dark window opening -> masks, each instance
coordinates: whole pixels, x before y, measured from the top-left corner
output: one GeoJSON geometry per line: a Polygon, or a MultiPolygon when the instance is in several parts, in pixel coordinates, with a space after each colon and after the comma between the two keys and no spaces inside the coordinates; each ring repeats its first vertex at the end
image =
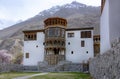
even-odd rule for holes
{"type": "Polygon", "coordinates": [[[26,53],[26,58],[29,58],[29,53],[26,53]]]}
{"type": "Polygon", "coordinates": [[[64,40],[62,43],[62,46],[66,45],[65,44],[64,40]]]}
{"type": "Polygon", "coordinates": [[[73,51],[71,51],[71,54],[73,54],[73,51]]]}
{"type": "Polygon", "coordinates": [[[25,33],[24,36],[24,40],[27,41],[32,40],[36,40],[37,38],[36,33],[25,33]]]}
{"type": "Polygon", "coordinates": [[[45,42],[42,44],[45,45],[45,42]]]}
{"type": "Polygon", "coordinates": [[[70,42],[68,42],[68,45],[70,45],[70,42]]]}
{"type": "Polygon", "coordinates": [[[36,49],[38,46],[39,45],[36,45],[36,49]]]}
{"type": "Polygon", "coordinates": [[[88,51],[85,52],[88,54],[88,51]]]}
{"type": "Polygon", "coordinates": [[[85,41],[83,39],[81,42],[81,47],[85,47],[85,41]]]}
{"type": "Polygon", "coordinates": [[[59,55],[59,49],[54,48],[54,53],[55,55],[59,55]]]}

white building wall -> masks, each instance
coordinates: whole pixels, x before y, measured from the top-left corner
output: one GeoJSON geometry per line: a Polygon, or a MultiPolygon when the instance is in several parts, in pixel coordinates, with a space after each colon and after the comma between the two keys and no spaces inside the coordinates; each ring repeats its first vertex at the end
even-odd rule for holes
{"type": "Polygon", "coordinates": [[[114,41],[116,41],[114,40],[120,37],[120,0],[109,0],[109,20],[110,34],[110,39],[111,43],[114,41]]]}
{"type": "Polygon", "coordinates": [[[111,46],[110,43],[110,36],[109,32],[110,34],[109,23],[109,0],[106,0],[106,1],[103,11],[101,15],[100,28],[101,41],[100,48],[100,52],[101,54],[108,50],[108,48],[109,50],[111,46]]]}
{"type": "MultiPolygon", "coordinates": [[[[74,63],[78,63],[87,62],[88,59],[93,57],[94,56],[93,52],[93,36],[92,37],[92,38],[83,38],[85,39],[81,38],[81,34],[80,34],[82,30],[77,30],[79,31],[66,31],[66,60],[68,61],[72,61],[74,63]],[[67,33],[74,33],[74,37],[69,38],[68,36],[67,38],[67,33]],[[81,41],[84,40],[85,42],[85,47],[81,47],[81,41]],[[70,42],[70,45],[67,44],[70,42]],[[70,52],[73,51],[73,54],[70,52]],[[88,52],[88,53],[85,52],[89,51],[88,52]]],[[[88,30],[84,30],[82,31],[86,31],[88,30]]],[[[93,34],[93,32],[92,30],[92,36],[93,34]]]]}
{"type": "Polygon", "coordinates": [[[44,59],[44,44],[43,46],[44,40],[44,33],[42,32],[38,32],[37,35],[37,40],[33,41],[24,41],[24,52],[23,65],[29,65],[30,66],[37,65],[39,61],[43,61],[44,59]],[[29,58],[27,58],[25,57],[27,52],[28,54],[29,52],[29,58]],[[37,46],[38,46],[38,47],[37,48],[37,46]]]}
{"type": "Polygon", "coordinates": [[[112,41],[113,43],[116,39],[120,38],[120,0],[106,0],[105,4],[101,17],[101,27],[100,25],[101,29],[101,47],[100,52],[103,53],[110,49],[111,47],[112,41]]]}

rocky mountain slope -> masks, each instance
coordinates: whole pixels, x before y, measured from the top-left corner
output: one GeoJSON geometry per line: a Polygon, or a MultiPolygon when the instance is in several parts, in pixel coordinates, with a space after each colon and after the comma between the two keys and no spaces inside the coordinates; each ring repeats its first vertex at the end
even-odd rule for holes
{"type": "Polygon", "coordinates": [[[4,49],[11,50],[11,47],[12,49],[14,45],[15,47],[15,41],[19,39],[20,40],[19,43],[21,46],[19,47],[23,46],[23,41],[22,43],[23,38],[23,34],[22,31],[24,30],[28,30],[32,29],[33,30],[38,29],[42,29],[44,26],[43,22],[46,18],[51,17],[62,17],[67,19],[68,23],[68,28],[86,27],[95,27],[94,35],[95,34],[99,34],[99,27],[100,11],[100,7],[87,6],[87,5],[79,3],[74,1],[70,4],[66,4],[62,6],[55,6],[47,10],[45,10],[41,12],[37,15],[27,20],[14,25],[9,27],[2,30],[0,30],[0,49],[4,49]]]}

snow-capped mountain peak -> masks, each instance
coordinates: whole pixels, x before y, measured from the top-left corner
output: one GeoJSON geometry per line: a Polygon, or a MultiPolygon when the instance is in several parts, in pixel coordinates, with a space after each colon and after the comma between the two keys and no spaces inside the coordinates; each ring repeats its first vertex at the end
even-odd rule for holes
{"type": "Polygon", "coordinates": [[[43,10],[45,11],[39,13],[40,16],[44,16],[44,14],[48,13],[52,14],[51,15],[60,10],[60,6],[55,6],[47,10],[43,10]]]}
{"type": "Polygon", "coordinates": [[[74,0],[71,4],[67,4],[66,3],[65,8],[76,8],[77,9],[81,7],[86,7],[86,5],[75,1],[74,0]]]}
{"type": "Polygon", "coordinates": [[[45,16],[45,14],[50,14],[50,15],[54,14],[58,11],[63,8],[72,8],[73,10],[73,8],[77,9],[86,7],[86,5],[75,1],[71,2],[73,3],[62,5],[64,6],[55,6],[47,10],[45,10],[39,13],[37,16],[45,16]]]}

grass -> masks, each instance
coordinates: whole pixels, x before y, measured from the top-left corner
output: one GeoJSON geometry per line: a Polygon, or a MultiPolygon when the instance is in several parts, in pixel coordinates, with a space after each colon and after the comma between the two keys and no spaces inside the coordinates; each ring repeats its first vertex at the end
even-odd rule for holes
{"type": "Polygon", "coordinates": [[[5,73],[0,73],[0,79],[10,79],[22,76],[32,75],[33,74],[37,74],[34,72],[7,72],[5,73]]]}
{"type": "Polygon", "coordinates": [[[92,79],[92,77],[88,74],[81,73],[77,72],[63,72],[65,73],[61,72],[62,73],[50,73],[46,75],[36,76],[29,79],[92,79]]]}
{"type": "MultiPolygon", "coordinates": [[[[31,79],[92,79],[90,75],[91,74],[87,74],[76,72],[61,72],[59,73],[49,73],[45,75],[37,76],[30,78],[31,79]]],[[[35,74],[39,74],[36,72],[9,72],[7,73],[0,73],[0,79],[10,79],[22,76],[26,76],[35,74]]]]}

